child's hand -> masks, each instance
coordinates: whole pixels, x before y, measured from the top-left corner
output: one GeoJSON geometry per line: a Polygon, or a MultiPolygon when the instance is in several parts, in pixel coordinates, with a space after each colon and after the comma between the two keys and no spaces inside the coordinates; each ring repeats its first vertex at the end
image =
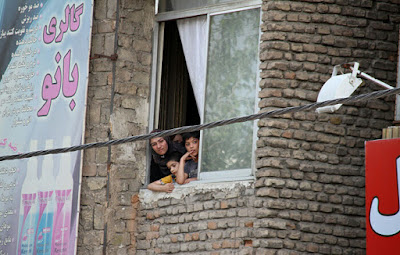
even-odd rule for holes
{"type": "Polygon", "coordinates": [[[194,160],[196,163],[197,155],[193,155],[194,151],[191,151],[190,154],[190,159],[194,160]]]}
{"type": "Polygon", "coordinates": [[[181,161],[185,162],[186,161],[191,159],[192,158],[190,154],[190,152],[185,153],[181,158],[181,161]]]}
{"type": "Polygon", "coordinates": [[[171,193],[174,189],[174,184],[172,183],[168,183],[164,185],[163,186],[163,191],[169,193],[171,193]]]}
{"type": "Polygon", "coordinates": [[[197,156],[193,155],[194,151],[189,151],[181,158],[185,157],[184,160],[186,161],[192,159],[192,160],[196,160],[197,156]]]}

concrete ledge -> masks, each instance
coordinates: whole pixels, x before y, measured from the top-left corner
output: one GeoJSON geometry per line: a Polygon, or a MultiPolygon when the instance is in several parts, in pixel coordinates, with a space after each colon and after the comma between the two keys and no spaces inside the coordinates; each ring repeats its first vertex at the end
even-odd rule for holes
{"type": "Polygon", "coordinates": [[[172,198],[178,199],[182,199],[188,196],[196,194],[200,194],[205,193],[211,191],[221,191],[226,192],[229,197],[229,192],[239,189],[243,189],[254,188],[254,180],[252,179],[250,180],[215,182],[195,181],[184,185],[175,184],[175,188],[172,193],[158,192],[154,192],[150,190],[144,188],[139,191],[139,198],[141,203],[145,205],[150,204],[156,202],[160,200],[172,198]]]}

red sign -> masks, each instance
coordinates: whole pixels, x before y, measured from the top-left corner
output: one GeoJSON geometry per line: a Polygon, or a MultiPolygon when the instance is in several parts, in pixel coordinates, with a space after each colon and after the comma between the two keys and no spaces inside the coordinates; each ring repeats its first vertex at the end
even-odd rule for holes
{"type": "Polygon", "coordinates": [[[379,140],[366,142],[366,220],[367,242],[367,255],[378,254],[383,254],[387,255],[394,254],[399,254],[400,232],[400,196],[399,192],[400,180],[400,139],[390,139],[386,140],[379,140]]]}

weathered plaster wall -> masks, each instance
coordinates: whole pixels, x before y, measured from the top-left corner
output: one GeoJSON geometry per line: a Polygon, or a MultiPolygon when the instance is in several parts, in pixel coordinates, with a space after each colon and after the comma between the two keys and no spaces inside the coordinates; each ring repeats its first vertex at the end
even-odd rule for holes
{"type": "MultiPolygon", "coordinates": [[[[148,124],[152,41],[154,21],[154,1],[136,0],[120,0],[119,9],[116,0],[95,0],[92,43],[91,55],[98,54],[109,56],[118,53],[118,58],[115,62],[107,58],[91,59],[90,64],[90,74],[88,100],[88,107],[85,143],[109,140],[108,133],[112,139],[147,133],[148,124]],[[117,39],[117,50],[113,49],[117,39]],[[119,15],[118,24],[115,22],[119,15]]],[[[136,217],[136,210],[138,202],[134,200],[140,188],[144,185],[146,164],[146,149],[145,142],[138,142],[97,149],[86,150],[84,154],[80,220],[78,239],[78,254],[103,254],[103,249],[109,254],[134,254],[135,249],[136,217]]]]}
{"type": "MultiPolygon", "coordinates": [[[[390,125],[393,118],[393,97],[341,107],[338,113],[318,115],[312,112],[302,112],[260,121],[256,154],[257,173],[255,182],[236,182],[179,187],[170,195],[162,194],[152,195],[150,191],[140,189],[145,181],[146,155],[145,142],[135,143],[85,151],[84,158],[78,250],[78,254],[103,254],[103,249],[109,254],[169,254],[173,253],[194,254],[294,254],[305,253],[328,254],[365,254],[364,185],[364,141],[380,138],[381,129],[390,125]]],[[[315,102],[320,87],[330,76],[333,65],[355,60],[361,63],[360,69],[390,84],[395,84],[399,23],[399,1],[337,0],[310,0],[306,1],[264,1],[260,59],[261,59],[260,108],[266,110],[315,102]]],[[[118,10],[115,0],[95,0],[92,46],[92,54],[118,55],[118,60],[114,62],[106,58],[90,60],[90,73],[86,135],[86,142],[109,140],[108,133],[114,138],[146,133],[148,125],[152,46],[154,19],[154,1],[136,0],[121,0],[118,10]],[[117,30],[117,48],[114,53],[115,34],[117,30]]],[[[356,93],[364,93],[381,88],[368,83],[356,93]]]]}

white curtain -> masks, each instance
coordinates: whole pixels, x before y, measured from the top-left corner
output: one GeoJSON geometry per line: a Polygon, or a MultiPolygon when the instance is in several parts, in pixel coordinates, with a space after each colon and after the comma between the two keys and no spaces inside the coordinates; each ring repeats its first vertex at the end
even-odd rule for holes
{"type": "Polygon", "coordinates": [[[177,20],[177,24],[182,44],[186,62],[196,102],[200,117],[201,118],[203,117],[204,101],[204,92],[206,72],[206,67],[205,63],[206,59],[206,51],[207,47],[206,43],[207,29],[207,17],[205,15],[192,18],[182,19],[177,20]]]}

